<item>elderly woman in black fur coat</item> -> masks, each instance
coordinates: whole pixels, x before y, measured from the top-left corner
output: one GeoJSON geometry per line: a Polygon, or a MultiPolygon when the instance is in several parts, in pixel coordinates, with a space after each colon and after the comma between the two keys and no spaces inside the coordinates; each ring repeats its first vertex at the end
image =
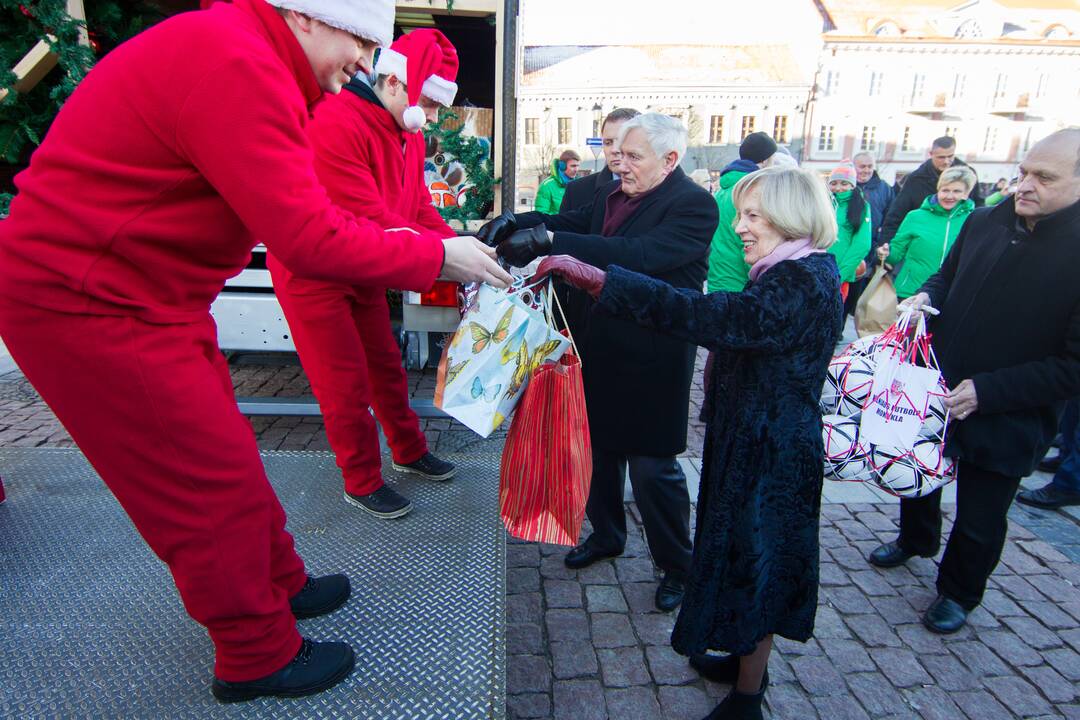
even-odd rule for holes
{"type": "Polygon", "coordinates": [[[687,592],[672,635],[673,647],[707,678],[736,685],[707,718],[761,718],[761,703],[768,681],[766,669],[774,633],[803,643],[812,636],[818,595],[818,526],[823,473],[823,446],[819,397],[843,315],[837,264],[825,250],[837,237],[834,214],[823,181],[809,171],[776,167],[749,174],[735,186],[736,232],[742,239],[751,279],[743,292],[706,294],[674,287],[613,265],[605,272],[563,255],[546,259],[537,274],[554,273],[598,298],[598,312],[608,312],[705,347],[718,353],[706,396],[708,417],[692,569],[687,592]],[[716,649],[727,655],[705,654],[716,649]]]}

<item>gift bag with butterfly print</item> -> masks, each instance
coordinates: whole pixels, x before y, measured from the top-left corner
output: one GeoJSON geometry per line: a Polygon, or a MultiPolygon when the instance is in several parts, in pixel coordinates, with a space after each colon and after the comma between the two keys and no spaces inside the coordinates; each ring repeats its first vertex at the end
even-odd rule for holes
{"type": "Polygon", "coordinates": [[[487,285],[472,286],[467,290],[466,311],[458,328],[447,345],[438,368],[435,405],[483,437],[489,436],[513,410],[522,396],[533,370],[545,362],[557,362],[571,343],[554,329],[548,308],[549,278],[531,284],[523,276],[506,290],[499,290],[487,285]]]}

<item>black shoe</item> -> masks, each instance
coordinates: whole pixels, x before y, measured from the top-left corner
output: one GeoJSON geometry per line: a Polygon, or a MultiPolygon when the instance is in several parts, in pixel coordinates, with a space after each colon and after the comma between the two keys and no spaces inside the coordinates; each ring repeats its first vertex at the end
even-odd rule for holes
{"type": "Polygon", "coordinates": [[[1080,493],[1061,489],[1051,483],[1043,487],[1033,490],[1022,490],[1016,497],[1017,501],[1026,505],[1047,509],[1055,509],[1067,506],[1080,505],[1080,493]]]}
{"type": "Polygon", "coordinates": [[[665,573],[664,577],[659,584],[655,596],[655,605],[657,609],[663,612],[669,612],[679,606],[683,600],[685,593],[685,581],[680,577],[675,576],[671,573],[665,573]]]}
{"type": "Polygon", "coordinates": [[[290,599],[290,606],[294,616],[299,619],[316,617],[330,613],[342,606],[350,596],[351,588],[349,578],[342,574],[334,574],[316,578],[309,575],[305,584],[299,592],[290,599]]]}
{"type": "Polygon", "coordinates": [[[227,703],[250,700],[263,696],[298,697],[313,694],[332,687],[349,675],[355,665],[355,657],[352,649],[344,642],[314,642],[305,638],[296,656],[284,667],[276,672],[257,680],[242,682],[228,682],[215,678],[212,683],[211,692],[220,702],[227,703]]]}
{"type": "Polygon", "coordinates": [[[744,694],[733,688],[720,704],[702,720],[762,720],[763,718],[761,706],[765,690],[763,685],[762,690],[754,694],[744,694]]]}
{"type": "MultiPolygon", "coordinates": [[[[717,683],[734,685],[738,679],[740,659],[738,655],[722,655],[695,654],[690,657],[690,664],[702,677],[717,683]]],[[[763,674],[762,691],[766,689],[770,682],[767,666],[763,674]]]]}
{"type": "Polygon", "coordinates": [[[456,466],[448,461],[443,460],[429,452],[414,462],[402,465],[395,462],[392,463],[393,468],[398,471],[417,474],[427,479],[440,481],[452,478],[456,472],[456,466]]]}
{"type": "Polygon", "coordinates": [[[356,495],[345,491],[344,498],[349,504],[362,509],[377,517],[385,519],[399,518],[409,513],[412,508],[411,502],[406,498],[388,486],[384,485],[369,495],[356,495]]]}
{"type": "Polygon", "coordinates": [[[1062,456],[1060,453],[1056,455],[1046,457],[1037,464],[1037,469],[1040,471],[1052,474],[1057,472],[1059,470],[1063,460],[1062,456]]]}
{"type": "Polygon", "coordinates": [[[603,552],[594,550],[587,541],[575,547],[568,552],[564,558],[564,563],[566,567],[573,569],[579,569],[587,567],[599,561],[615,557],[621,554],[621,551],[612,553],[603,552]]]}
{"type": "Polygon", "coordinates": [[[968,611],[955,601],[943,595],[939,595],[926,611],[923,617],[923,623],[926,628],[935,633],[942,634],[949,634],[954,633],[961,629],[966,622],[968,611]]]}
{"type": "MultiPolygon", "coordinates": [[[[897,541],[893,541],[881,545],[869,554],[868,558],[868,562],[875,566],[883,568],[889,568],[903,565],[908,560],[916,555],[916,553],[911,553],[902,548],[897,541]]],[[[923,555],[923,557],[931,557],[932,556],[923,555]]]]}

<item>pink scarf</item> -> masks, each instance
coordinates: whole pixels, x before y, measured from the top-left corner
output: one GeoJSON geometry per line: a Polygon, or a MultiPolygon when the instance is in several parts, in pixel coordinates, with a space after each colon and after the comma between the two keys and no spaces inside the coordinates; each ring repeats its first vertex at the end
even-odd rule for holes
{"type": "Polygon", "coordinates": [[[825,251],[813,247],[810,238],[806,237],[799,239],[784,241],[770,254],[760,259],[752,265],[749,271],[749,277],[751,281],[755,281],[763,274],[780,262],[787,260],[797,260],[815,253],[820,253],[825,251]]]}

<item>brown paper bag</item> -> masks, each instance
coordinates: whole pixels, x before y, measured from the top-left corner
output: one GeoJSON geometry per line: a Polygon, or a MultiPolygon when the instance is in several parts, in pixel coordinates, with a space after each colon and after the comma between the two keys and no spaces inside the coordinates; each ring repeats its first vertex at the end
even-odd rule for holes
{"type": "Polygon", "coordinates": [[[854,316],[856,332],[861,337],[882,333],[896,322],[897,314],[897,297],[893,281],[883,263],[880,262],[856,305],[854,316]]]}

